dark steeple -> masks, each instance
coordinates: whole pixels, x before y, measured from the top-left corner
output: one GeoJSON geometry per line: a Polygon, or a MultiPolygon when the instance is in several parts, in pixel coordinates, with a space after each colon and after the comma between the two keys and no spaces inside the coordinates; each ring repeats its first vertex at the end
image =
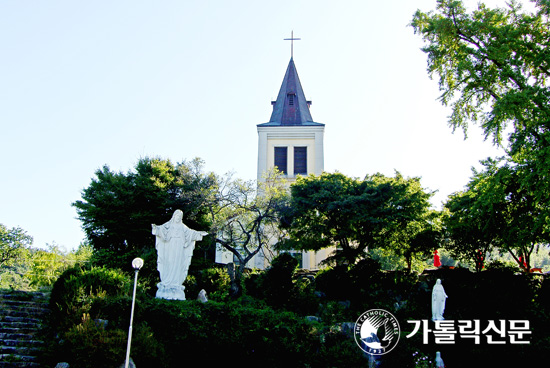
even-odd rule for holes
{"type": "Polygon", "coordinates": [[[311,101],[307,101],[304,94],[293,59],[291,58],[278,95],[277,100],[272,102],[273,110],[269,123],[260,124],[259,126],[318,126],[325,125],[313,122],[309,108],[311,101]]]}

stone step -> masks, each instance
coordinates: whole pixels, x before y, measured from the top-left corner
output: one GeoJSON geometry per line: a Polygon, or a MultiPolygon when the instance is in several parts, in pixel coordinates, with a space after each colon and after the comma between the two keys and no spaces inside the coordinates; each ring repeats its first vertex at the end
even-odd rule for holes
{"type": "Polygon", "coordinates": [[[48,314],[44,312],[40,312],[29,310],[15,310],[11,309],[13,310],[7,310],[0,312],[0,320],[4,320],[5,317],[17,317],[30,319],[33,318],[42,320],[43,317],[47,315],[48,314]]]}
{"type": "Polygon", "coordinates": [[[8,324],[4,325],[0,321],[0,333],[13,334],[21,333],[22,334],[27,334],[32,333],[30,334],[37,332],[37,325],[35,324],[30,324],[32,325],[26,327],[19,324],[19,326],[13,326],[12,324],[8,324]]]}
{"type": "Polygon", "coordinates": [[[12,293],[5,293],[0,292],[0,300],[15,300],[33,302],[33,301],[42,302],[47,302],[49,298],[51,293],[30,292],[12,293]]]}
{"type": "Polygon", "coordinates": [[[30,323],[39,324],[43,323],[41,318],[31,317],[24,317],[8,315],[9,316],[3,316],[1,317],[1,321],[5,323],[30,323]]]}
{"type": "Polygon", "coordinates": [[[35,362],[20,362],[22,361],[16,362],[6,362],[0,361],[0,368],[40,368],[40,364],[35,362]]]}
{"type": "Polygon", "coordinates": [[[37,358],[34,356],[15,354],[0,354],[0,368],[7,368],[30,367],[40,367],[39,363],[37,362],[37,358]]]}
{"type": "Polygon", "coordinates": [[[3,308],[1,309],[27,309],[43,311],[48,311],[48,303],[42,302],[30,302],[14,300],[0,300],[0,304],[3,308]]]}
{"type": "Polygon", "coordinates": [[[26,313],[39,315],[41,316],[47,314],[50,310],[47,308],[27,306],[20,306],[22,307],[4,305],[1,307],[3,307],[1,311],[0,310],[0,315],[5,315],[9,312],[26,312],[26,313]]]}
{"type": "Polygon", "coordinates": [[[27,301],[38,300],[47,301],[51,293],[49,292],[32,292],[18,291],[20,292],[14,291],[16,292],[8,292],[0,293],[0,299],[14,299],[18,300],[27,301]]]}
{"type": "Polygon", "coordinates": [[[44,342],[39,340],[35,340],[29,339],[25,340],[13,339],[5,339],[0,343],[4,346],[15,346],[15,347],[19,346],[32,347],[36,347],[38,348],[44,345],[44,342]]]}
{"type": "Polygon", "coordinates": [[[28,356],[33,358],[36,359],[36,358],[35,354],[39,353],[42,349],[38,347],[12,346],[0,345],[0,355],[8,355],[6,354],[15,355],[19,355],[28,356]]]}
{"type": "Polygon", "coordinates": [[[31,333],[22,333],[21,331],[17,330],[13,332],[0,332],[0,341],[5,340],[17,340],[22,341],[31,340],[33,339],[35,334],[31,333]]]}
{"type": "Polygon", "coordinates": [[[8,326],[3,326],[1,322],[0,325],[0,333],[31,333],[36,332],[40,330],[40,325],[34,324],[29,324],[21,323],[13,324],[13,323],[8,326]]]}
{"type": "Polygon", "coordinates": [[[45,318],[49,312],[48,305],[49,293],[25,292],[0,293],[0,368],[39,367],[38,356],[44,345],[43,341],[37,340],[38,334],[45,318]]]}
{"type": "Polygon", "coordinates": [[[48,299],[37,299],[23,300],[15,298],[5,298],[0,295],[0,303],[4,304],[15,305],[19,304],[24,303],[31,305],[44,305],[44,306],[48,305],[48,299]]]}

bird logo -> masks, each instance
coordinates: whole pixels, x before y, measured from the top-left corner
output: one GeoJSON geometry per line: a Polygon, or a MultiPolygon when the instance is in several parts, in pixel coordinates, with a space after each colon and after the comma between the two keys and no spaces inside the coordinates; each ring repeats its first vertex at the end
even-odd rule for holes
{"type": "Polygon", "coordinates": [[[382,309],[368,310],[360,316],[355,325],[355,339],[360,348],[369,354],[376,355],[381,355],[387,353],[395,347],[399,339],[400,328],[397,319],[390,313],[382,309]]]}

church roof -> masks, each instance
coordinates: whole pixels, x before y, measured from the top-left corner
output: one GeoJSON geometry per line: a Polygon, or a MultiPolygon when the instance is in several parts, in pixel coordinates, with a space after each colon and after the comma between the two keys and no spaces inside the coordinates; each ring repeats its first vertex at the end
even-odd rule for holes
{"type": "Polygon", "coordinates": [[[273,110],[269,123],[260,124],[257,126],[323,126],[324,124],[313,122],[309,108],[311,101],[307,101],[304,94],[293,59],[292,57],[287,68],[277,99],[278,100],[272,102],[273,110]]]}

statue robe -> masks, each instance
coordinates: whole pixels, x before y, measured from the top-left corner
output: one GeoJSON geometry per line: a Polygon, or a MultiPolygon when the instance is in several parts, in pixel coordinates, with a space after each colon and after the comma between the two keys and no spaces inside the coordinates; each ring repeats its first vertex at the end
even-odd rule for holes
{"type": "Polygon", "coordinates": [[[443,314],[445,307],[447,295],[441,283],[441,279],[437,279],[436,283],[433,288],[432,293],[432,321],[439,320],[444,320],[443,314]]]}
{"type": "Polygon", "coordinates": [[[204,232],[192,230],[180,221],[176,221],[172,220],[162,225],[153,227],[153,234],[156,235],[156,247],[158,255],[157,262],[157,268],[160,274],[161,281],[158,285],[157,298],[185,300],[184,288],[183,283],[186,279],[196,241],[200,241],[206,233],[204,232]]]}

